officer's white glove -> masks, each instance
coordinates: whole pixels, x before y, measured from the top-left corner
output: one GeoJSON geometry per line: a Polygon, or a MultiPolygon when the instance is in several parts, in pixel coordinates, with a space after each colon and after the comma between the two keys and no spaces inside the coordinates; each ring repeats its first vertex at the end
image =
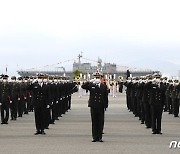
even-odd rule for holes
{"type": "Polygon", "coordinates": [[[0,107],[2,104],[3,103],[0,103],[0,107]]]}
{"type": "Polygon", "coordinates": [[[95,83],[93,82],[97,79],[93,78],[95,79],[92,79],[88,82],[95,83]]]}
{"type": "Polygon", "coordinates": [[[50,108],[50,105],[47,105],[47,109],[50,108]]]}
{"type": "Polygon", "coordinates": [[[53,101],[51,104],[53,105],[53,101]]]}
{"type": "Polygon", "coordinates": [[[18,98],[18,102],[20,99],[21,98],[18,98]]]}
{"type": "Polygon", "coordinates": [[[56,101],[56,105],[58,102],[59,101],[56,101]]]}
{"type": "Polygon", "coordinates": [[[9,102],[12,103],[12,101],[9,102]]]}
{"type": "Polygon", "coordinates": [[[26,97],[23,98],[26,100],[26,97]]]}
{"type": "Polygon", "coordinates": [[[95,79],[94,83],[97,84],[101,83],[101,80],[99,79],[95,79]]]}

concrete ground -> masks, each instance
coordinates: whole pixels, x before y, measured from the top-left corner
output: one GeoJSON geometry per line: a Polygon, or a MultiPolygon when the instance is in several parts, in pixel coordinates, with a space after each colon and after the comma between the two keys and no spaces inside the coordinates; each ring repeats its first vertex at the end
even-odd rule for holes
{"type": "Polygon", "coordinates": [[[54,125],[50,125],[50,129],[46,131],[47,135],[34,135],[35,130],[34,119],[34,114],[25,115],[21,118],[16,121],[9,121],[9,125],[0,125],[0,154],[46,154],[102,154],[100,153],[107,154],[132,154],[130,153],[144,154],[148,153],[159,154],[180,153],[180,148],[174,149],[169,149],[169,145],[171,140],[180,141],[180,118],[174,118],[173,116],[166,113],[163,114],[162,125],[162,129],[163,135],[151,135],[151,129],[146,129],[144,125],[140,124],[140,122],[137,117],[134,117],[133,114],[128,111],[126,107],[125,94],[118,94],[116,98],[112,98],[112,96],[109,96],[109,107],[106,113],[105,118],[105,127],[104,132],[103,143],[97,142],[91,142],[91,122],[89,109],[87,106],[88,96],[84,96],[81,98],[78,97],[78,94],[74,94],[72,98],[72,109],[68,112],[58,121],[54,125]]]}

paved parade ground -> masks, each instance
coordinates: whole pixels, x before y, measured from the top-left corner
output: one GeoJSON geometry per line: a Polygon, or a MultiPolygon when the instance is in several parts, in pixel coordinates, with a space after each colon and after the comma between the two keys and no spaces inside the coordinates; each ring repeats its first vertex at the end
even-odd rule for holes
{"type": "Polygon", "coordinates": [[[180,153],[180,148],[174,149],[169,149],[169,145],[172,140],[180,141],[180,118],[175,118],[167,113],[163,113],[162,126],[162,135],[152,135],[151,129],[146,129],[144,125],[140,124],[140,122],[137,117],[134,117],[132,113],[127,110],[126,105],[126,99],[125,94],[118,94],[116,98],[109,96],[109,107],[106,113],[105,118],[105,125],[104,132],[103,143],[97,142],[91,142],[91,122],[89,109],[87,106],[88,96],[84,96],[81,98],[78,97],[78,92],[72,96],[72,109],[68,112],[58,121],[54,125],[50,125],[49,130],[45,130],[46,135],[34,135],[35,130],[34,119],[34,115],[35,114],[31,113],[20,118],[16,121],[9,121],[9,125],[0,125],[0,154],[24,154],[28,153],[33,154],[67,154],[71,153],[80,154],[95,154],[93,153],[102,154],[112,154],[125,153],[129,154],[134,153],[140,154],[149,153],[153,154],[176,153],[180,153]]]}

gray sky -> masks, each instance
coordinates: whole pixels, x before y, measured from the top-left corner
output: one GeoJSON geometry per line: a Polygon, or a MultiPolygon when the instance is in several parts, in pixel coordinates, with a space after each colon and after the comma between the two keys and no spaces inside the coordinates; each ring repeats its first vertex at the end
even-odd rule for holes
{"type": "MultiPolygon", "coordinates": [[[[10,75],[15,74],[17,69],[25,69],[43,66],[74,58],[82,51],[85,58],[97,60],[98,57],[101,57],[103,61],[116,63],[120,65],[127,65],[133,67],[159,69],[164,73],[173,75],[177,75],[180,68],[180,22],[179,18],[180,10],[180,0],[102,0],[48,0],[33,0],[29,1],[23,0],[9,0],[7,1],[0,1],[0,73],[5,73],[5,68],[8,64],[8,72],[10,75]]],[[[72,63],[65,63],[61,66],[70,67],[72,63]]]]}

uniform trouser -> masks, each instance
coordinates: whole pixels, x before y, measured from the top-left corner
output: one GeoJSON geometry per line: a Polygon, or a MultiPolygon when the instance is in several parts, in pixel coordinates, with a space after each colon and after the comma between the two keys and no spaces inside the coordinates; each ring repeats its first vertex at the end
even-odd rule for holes
{"type": "Polygon", "coordinates": [[[2,123],[7,122],[8,122],[9,116],[9,107],[8,102],[3,102],[1,106],[1,122],[4,122],[2,123]]]}
{"type": "Polygon", "coordinates": [[[40,131],[44,130],[46,122],[45,119],[46,121],[45,117],[46,109],[45,107],[36,107],[34,108],[35,118],[36,130],[39,131],[40,131]]]}
{"type": "Polygon", "coordinates": [[[98,140],[98,139],[102,139],[102,135],[104,123],[104,109],[102,108],[92,108],[91,106],[90,110],[91,114],[92,126],[92,135],[93,139],[98,140]]]}
{"type": "Polygon", "coordinates": [[[152,119],[152,131],[155,132],[160,132],[161,130],[161,122],[163,109],[163,105],[159,104],[153,104],[152,106],[151,104],[152,119]]]}
{"type": "Polygon", "coordinates": [[[65,99],[63,97],[62,102],[62,114],[65,114],[65,99]]]}
{"type": "Polygon", "coordinates": [[[56,104],[54,102],[53,105],[51,107],[51,123],[55,123],[54,122],[56,118],[56,104]]]}
{"type": "Polygon", "coordinates": [[[29,101],[29,99],[25,99],[24,104],[24,108],[23,111],[24,109],[24,114],[28,114],[29,101]]]}
{"type": "Polygon", "coordinates": [[[66,95],[65,102],[65,112],[69,111],[68,110],[68,105],[69,101],[68,103],[68,97],[66,95]]]}
{"type": "Polygon", "coordinates": [[[28,109],[30,112],[33,111],[32,97],[30,97],[29,100],[29,105],[28,109]]]}
{"type": "Polygon", "coordinates": [[[133,114],[136,116],[138,116],[137,109],[137,98],[135,96],[132,98],[133,104],[133,114]]]}
{"type": "Polygon", "coordinates": [[[145,102],[144,102],[145,116],[145,123],[147,127],[151,127],[151,123],[152,121],[151,118],[152,120],[151,113],[151,107],[148,101],[147,101],[145,102]]]}
{"type": "Polygon", "coordinates": [[[132,100],[130,96],[128,96],[128,100],[127,101],[129,109],[128,107],[128,109],[131,111],[133,111],[132,100]]]}
{"type": "Polygon", "coordinates": [[[141,99],[137,98],[137,114],[141,120],[141,99]]]}
{"type": "Polygon", "coordinates": [[[71,96],[67,97],[69,98],[68,105],[68,109],[71,109],[71,96]]]}
{"type": "Polygon", "coordinates": [[[63,110],[62,111],[63,107],[63,103],[62,100],[59,100],[59,108],[60,106],[59,111],[59,118],[62,114],[63,110]]]}
{"type": "Polygon", "coordinates": [[[10,103],[11,116],[12,119],[17,118],[17,107],[18,103],[17,100],[13,100],[11,104],[10,103]]]}
{"type": "Polygon", "coordinates": [[[45,120],[46,118],[45,123],[45,128],[49,128],[48,127],[51,121],[50,108],[46,108],[45,111],[45,120]]]}
{"type": "Polygon", "coordinates": [[[130,109],[130,101],[129,103],[130,100],[128,94],[126,92],[126,97],[127,107],[129,111],[130,109]]]}
{"type": "Polygon", "coordinates": [[[61,107],[60,100],[58,100],[58,104],[57,105],[58,111],[57,116],[60,117],[61,115],[61,107]]]}
{"type": "Polygon", "coordinates": [[[168,106],[169,114],[172,114],[173,109],[172,108],[172,100],[169,96],[167,102],[168,106]]]}
{"type": "Polygon", "coordinates": [[[24,100],[19,100],[18,103],[18,116],[21,117],[22,117],[23,111],[23,105],[24,107],[23,103],[24,105],[24,100]]]}
{"type": "Polygon", "coordinates": [[[178,116],[179,112],[179,99],[174,99],[173,102],[174,106],[173,104],[174,112],[174,116],[178,116]]]}
{"type": "Polygon", "coordinates": [[[165,112],[168,111],[168,97],[166,95],[165,100],[165,105],[164,110],[165,112]]]}
{"type": "Polygon", "coordinates": [[[144,123],[145,119],[145,115],[144,102],[141,100],[140,99],[140,103],[141,115],[140,113],[141,117],[140,115],[141,119],[141,122],[144,123]]]}

